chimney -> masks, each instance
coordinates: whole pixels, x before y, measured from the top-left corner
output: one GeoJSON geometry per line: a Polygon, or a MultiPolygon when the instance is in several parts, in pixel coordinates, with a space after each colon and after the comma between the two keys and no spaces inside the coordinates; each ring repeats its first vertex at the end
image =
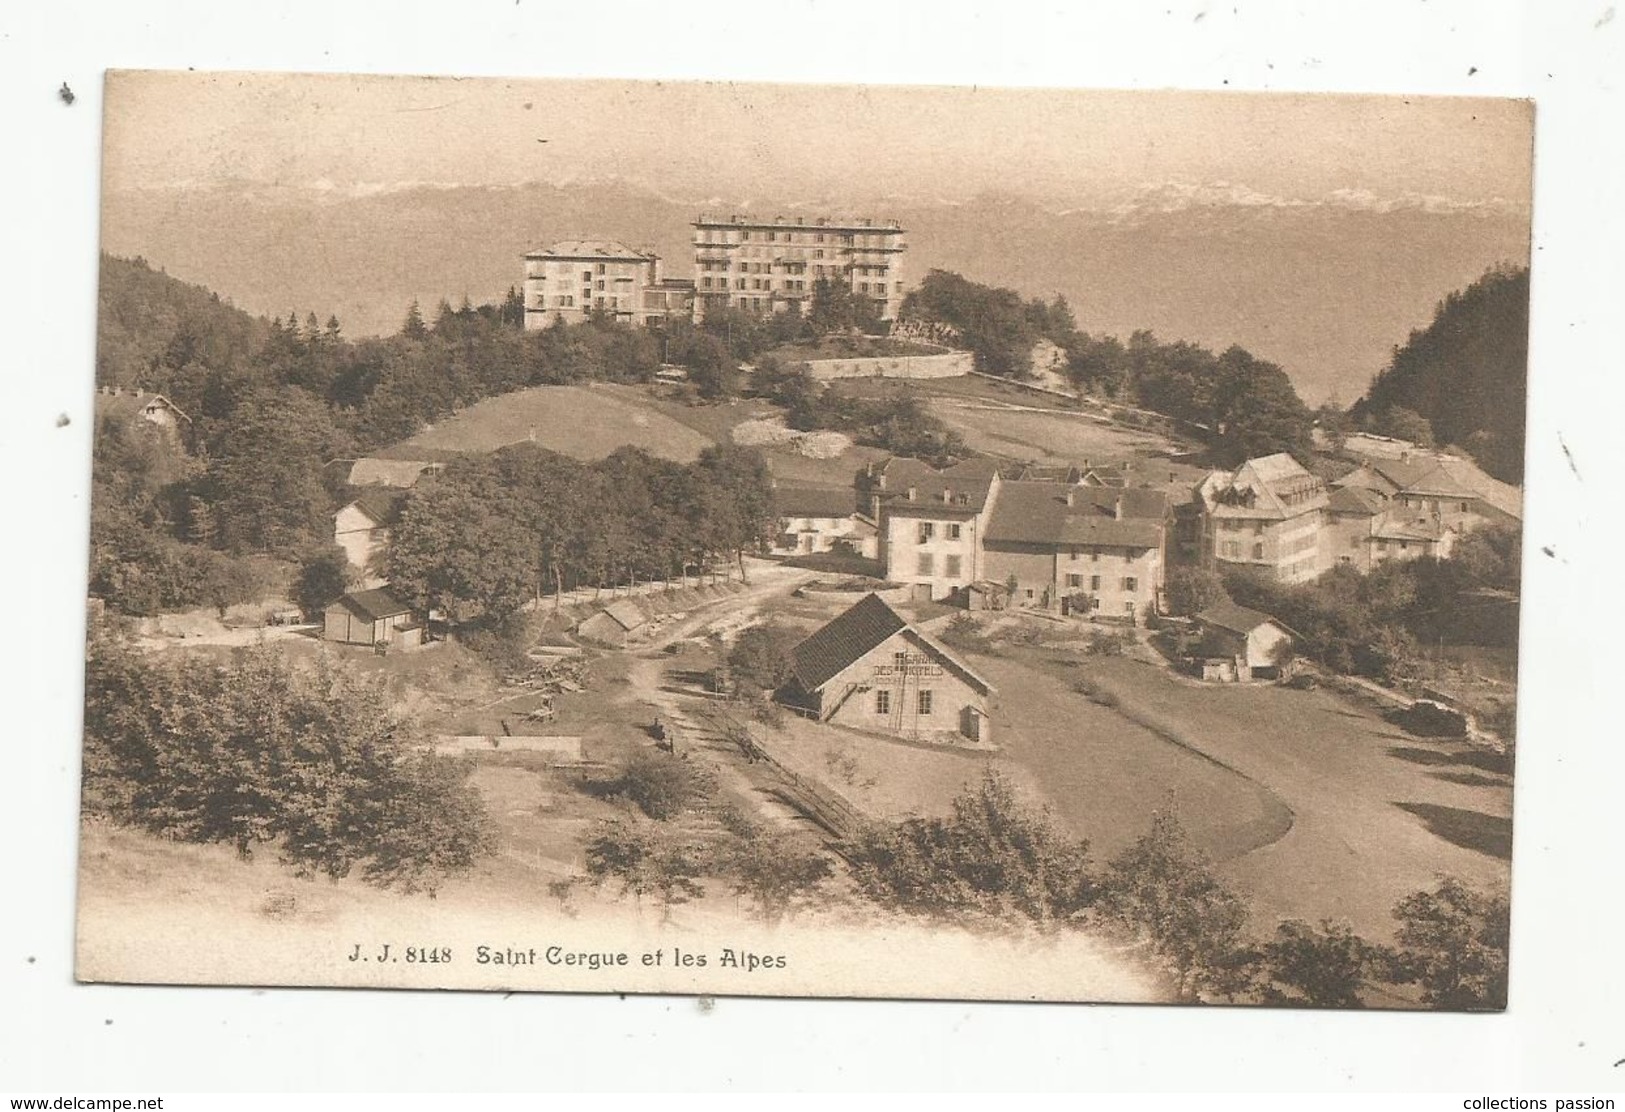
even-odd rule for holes
{"type": "Polygon", "coordinates": [[[1113,515],[1116,520],[1123,520],[1123,515],[1124,501],[1123,497],[1120,493],[1116,498],[1114,504],[1114,511],[1113,515]]]}
{"type": "Polygon", "coordinates": [[[1065,499],[1067,507],[1072,507],[1076,505],[1076,490],[1069,488],[1066,492],[1065,499]]]}
{"type": "Polygon", "coordinates": [[[948,488],[944,488],[941,495],[942,500],[946,505],[952,502],[952,491],[948,488]]]}
{"type": "Polygon", "coordinates": [[[907,500],[914,501],[917,496],[917,488],[911,485],[907,490],[906,494],[907,500]]]}

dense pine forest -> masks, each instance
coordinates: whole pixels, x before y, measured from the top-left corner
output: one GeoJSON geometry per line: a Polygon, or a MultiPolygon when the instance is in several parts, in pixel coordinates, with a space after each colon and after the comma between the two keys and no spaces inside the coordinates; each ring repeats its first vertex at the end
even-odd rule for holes
{"type": "Polygon", "coordinates": [[[1492,270],[1464,290],[1451,293],[1436,308],[1433,321],[1424,329],[1413,331],[1404,345],[1396,347],[1387,367],[1378,374],[1365,396],[1350,411],[1355,422],[1379,431],[1458,447],[1467,452],[1490,474],[1509,483],[1522,484],[1524,455],[1530,275],[1526,267],[1492,270]]]}

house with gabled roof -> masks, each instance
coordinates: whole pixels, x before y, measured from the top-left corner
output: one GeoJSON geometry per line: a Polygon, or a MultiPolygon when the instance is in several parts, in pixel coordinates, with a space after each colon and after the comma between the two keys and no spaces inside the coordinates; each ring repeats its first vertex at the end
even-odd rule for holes
{"type": "Polygon", "coordinates": [[[163,394],[111,386],[100,388],[95,396],[93,410],[98,425],[105,421],[119,422],[128,425],[157,427],[177,446],[187,447],[191,434],[191,419],[163,394]]]}
{"type": "Polygon", "coordinates": [[[378,648],[413,649],[423,645],[423,628],[414,618],[411,607],[385,587],[348,593],[325,608],[324,616],[323,639],[332,642],[373,646],[378,648]]]}
{"type": "Polygon", "coordinates": [[[936,599],[948,598],[982,577],[982,539],[990,513],[997,502],[1001,481],[997,463],[986,459],[968,459],[940,471],[917,459],[894,458],[868,468],[858,476],[859,494],[868,500],[879,531],[879,551],[889,581],[914,585],[921,596],[936,599]]]}
{"type": "Polygon", "coordinates": [[[989,702],[995,693],[994,686],[938,641],[910,624],[873,592],[803,640],[791,650],[791,679],[777,696],[817,721],[920,740],[991,745],[989,702]]]}
{"type": "Polygon", "coordinates": [[[1416,451],[1395,459],[1371,458],[1333,483],[1336,487],[1368,490],[1408,509],[1433,514],[1446,526],[1466,531],[1482,523],[1522,523],[1522,493],[1519,488],[1493,478],[1471,461],[1445,453],[1416,451]]]}
{"type": "Polygon", "coordinates": [[[852,487],[835,488],[796,484],[778,484],[775,488],[775,503],[778,513],[778,528],[770,549],[773,554],[782,556],[807,555],[845,550],[853,555],[874,559],[878,557],[878,532],[875,520],[857,511],[857,499],[852,487]]]}
{"type": "Polygon", "coordinates": [[[524,255],[524,318],[526,330],[542,329],[556,320],[584,320],[597,312],[623,322],[657,325],[671,317],[692,318],[696,291],[692,280],[665,278],[659,255],[635,249],[614,239],[567,239],[524,255]]]}
{"type": "Polygon", "coordinates": [[[1139,623],[1155,612],[1164,577],[1166,498],[1161,491],[1139,488],[1116,488],[1015,480],[1004,482],[984,535],[984,569],[986,579],[1006,586],[1007,605],[1055,610],[1139,623]]]}
{"type": "Polygon", "coordinates": [[[1214,669],[1203,667],[1204,678],[1240,680],[1278,676],[1284,661],[1290,658],[1294,635],[1290,629],[1270,615],[1225,601],[1202,611],[1195,618],[1202,635],[1202,651],[1205,657],[1222,661],[1223,667],[1214,669]]]}
{"type": "Polygon", "coordinates": [[[643,637],[648,631],[648,615],[631,599],[618,599],[605,604],[577,625],[578,636],[606,645],[622,647],[643,637]]]}
{"type": "Polygon", "coordinates": [[[1316,578],[1321,570],[1320,531],[1328,499],[1325,484],[1286,453],[1247,460],[1233,472],[1213,471],[1198,489],[1203,514],[1204,550],[1209,557],[1222,565],[1263,567],[1281,582],[1303,582],[1316,578]]]}
{"type": "Polygon", "coordinates": [[[349,562],[361,578],[364,586],[374,587],[383,584],[380,565],[389,542],[391,528],[398,523],[406,495],[405,491],[386,489],[369,489],[334,513],[334,541],[345,552],[349,562]]]}

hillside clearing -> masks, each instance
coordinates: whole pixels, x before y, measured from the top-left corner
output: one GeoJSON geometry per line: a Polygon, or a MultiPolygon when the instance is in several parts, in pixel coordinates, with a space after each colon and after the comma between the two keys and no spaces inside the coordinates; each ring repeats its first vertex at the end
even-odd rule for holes
{"type": "Polygon", "coordinates": [[[623,446],[637,447],[655,456],[680,463],[692,462],[714,439],[645,403],[635,391],[595,386],[538,386],[486,399],[391,448],[388,454],[409,458],[414,449],[438,452],[488,452],[512,444],[531,440],[545,448],[582,461],[600,460],[623,446]]]}

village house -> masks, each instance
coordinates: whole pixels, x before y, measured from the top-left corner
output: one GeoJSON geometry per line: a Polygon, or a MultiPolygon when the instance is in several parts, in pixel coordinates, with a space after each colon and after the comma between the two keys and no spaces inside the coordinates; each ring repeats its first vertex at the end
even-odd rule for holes
{"type": "Polygon", "coordinates": [[[1046,482],[1008,481],[1001,484],[999,496],[984,534],[984,570],[987,581],[1005,585],[1008,606],[1038,608],[1139,623],[1156,611],[1163,582],[1166,499],[1161,492],[1148,489],[1091,487],[1046,482]]]}
{"type": "Polygon", "coordinates": [[[982,538],[990,514],[998,498],[1001,481],[996,463],[983,459],[967,460],[939,472],[917,459],[894,458],[860,473],[859,492],[870,501],[871,517],[879,523],[880,559],[884,562],[888,581],[913,585],[921,598],[947,599],[984,575],[982,538]]]}
{"type": "Polygon", "coordinates": [[[1312,580],[1321,573],[1321,519],[1328,502],[1325,484],[1286,453],[1247,460],[1233,472],[1212,472],[1198,490],[1204,518],[1204,553],[1222,565],[1264,567],[1280,582],[1295,583],[1312,580]]]}
{"type": "Polygon", "coordinates": [[[327,606],[324,613],[323,639],[330,642],[409,650],[423,645],[423,628],[414,621],[411,608],[383,587],[349,593],[327,606]]]}
{"type": "Polygon", "coordinates": [[[779,556],[806,555],[836,551],[872,559],[878,558],[879,542],[876,523],[866,515],[856,513],[854,489],[787,485],[779,485],[775,490],[775,500],[779,515],[779,527],[770,551],[779,556]]]}
{"type": "Polygon", "coordinates": [[[1387,561],[1426,558],[1446,559],[1451,554],[1458,532],[1430,512],[1392,504],[1373,491],[1359,487],[1334,487],[1330,494],[1322,534],[1322,562],[1324,570],[1347,565],[1365,573],[1387,561]]]}
{"type": "Polygon", "coordinates": [[[185,448],[189,445],[191,430],[191,419],[163,395],[111,386],[100,388],[94,398],[93,412],[98,426],[109,420],[139,427],[151,426],[158,429],[177,447],[185,448]]]}
{"type": "Polygon", "coordinates": [[[577,634],[586,639],[605,645],[622,648],[642,638],[647,632],[648,617],[641,608],[629,599],[618,599],[605,605],[577,625],[577,634]]]}
{"type": "Polygon", "coordinates": [[[1202,611],[1196,619],[1201,636],[1202,677],[1206,679],[1232,681],[1277,677],[1292,651],[1293,635],[1288,628],[1267,614],[1226,602],[1202,611]]]}
{"type": "Polygon", "coordinates": [[[1518,524],[1522,519],[1522,494],[1519,488],[1496,480],[1470,461],[1449,454],[1417,451],[1404,453],[1398,458],[1367,457],[1356,469],[1332,482],[1335,488],[1368,490],[1395,506],[1431,515],[1444,527],[1464,532],[1485,523],[1518,524]]]}
{"type": "Polygon", "coordinates": [[[989,702],[995,688],[935,639],[908,624],[877,595],[870,594],[795,646],[792,652],[792,678],[779,698],[820,722],[915,739],[991,745],[989,702]]]}
{"type": "Polygon", "coordinates": [[[365,588],[381,586],[384,582],[381,566],[389,541],[391,527],[398,522],[404,499],[404,492],[381,489],[367,491],[338,510],[334,516],[334,541],[344,552],[365,588]]]}

